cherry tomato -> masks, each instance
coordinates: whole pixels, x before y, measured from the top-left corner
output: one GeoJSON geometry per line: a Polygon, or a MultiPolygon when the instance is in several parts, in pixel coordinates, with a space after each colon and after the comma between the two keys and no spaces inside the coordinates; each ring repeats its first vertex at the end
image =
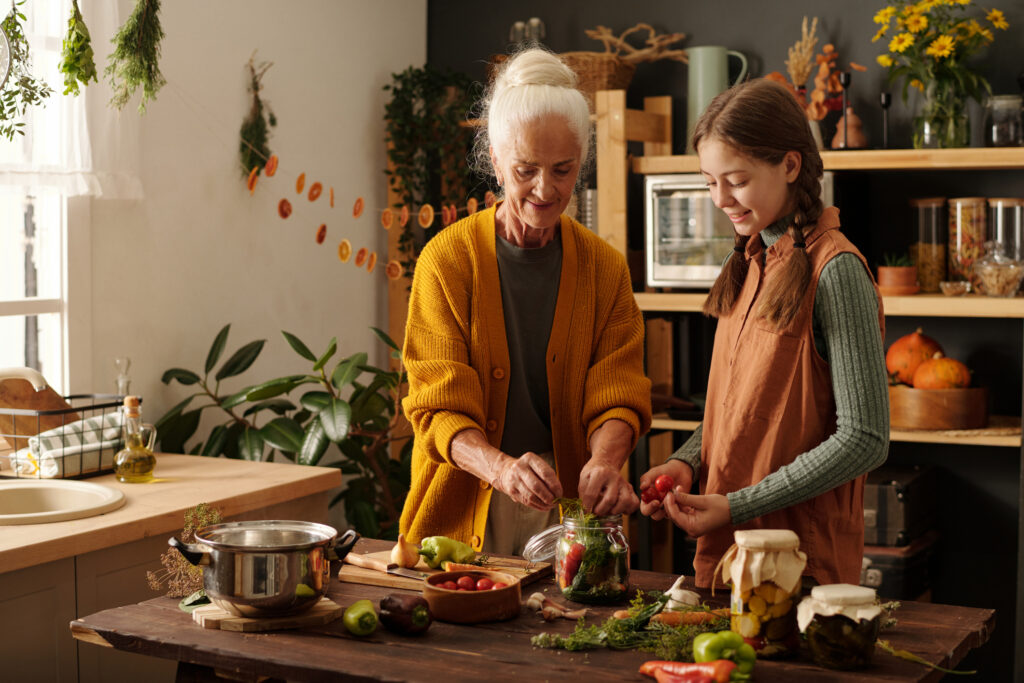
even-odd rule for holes
{"type": "Polygon", "coordinates": [[[642,502],[648,503],[660,499],[657,489],[653,486],[649,486],[649,487],[642,489],[640,497],[642,502]]]}
{"type": "Polygon", "coordinates": [[[439,587],[450,590],[457,590],[458,586],[454,581],[449,580],[438,584],[439,587]]]}
{"type": "Polygon", "coordinates": [[[674,480],[671,476],[663,474],[657,477],[655,481],[655,487],[660,495],[659,497],[662,497],[670,491],[675,484],[674,480]]]}
{"type": "Polygon", "coordinates": [[[472,577],[467,575],[459,577],[456,582],[459,589],[472,590],[476,590],[476,583],[472,577]]]}
{"type": "Polygon", "coordinates": [[[503,582],[497,582],[493,584],[492,589],[498,589],[507,587],[507,584],[503,582]]]}
{"type": "Polygon", "coordinates": [[[477,580],[476,585],[476,590],[480,591],[489,590],[493,588],[495,584],[490,578],[484,577],[477,580]]]}

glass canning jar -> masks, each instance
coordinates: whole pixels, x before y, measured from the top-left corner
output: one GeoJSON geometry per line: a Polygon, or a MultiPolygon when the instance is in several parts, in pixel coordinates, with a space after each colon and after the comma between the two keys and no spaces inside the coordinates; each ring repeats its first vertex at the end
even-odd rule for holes
{"type": "Polygon", "coordinates": [[[984,197],[963,197],[948,199],[949,214],[948,261],[949,279],[954,281],[965,280],[970,282],[973,290],[979,289],[979,279],[974,270],[974,262],[983,255],[984,244],[987,239],[986,220],[986,202],[984,197]]]}
{"type": "Polygon", "coordinates": [[[798,623],[801,631],[805,634],[808,648],[816,663],[827,668],[848,670],[865,668],[870,664],[881,623],[882,609],[877,603],[874,589],[846,584],[831,584],[812,587],[811,595],[803,600],[798,607],[798,623]]]}
{"type": "Polygon", "coordinates": [[[946,199],[942,197],[910,199],[910,204],[914,209],[917,232],[917,241],[910,247],[911,256],[917,268],[918,282],[923,292],[938,292],[940,288],[939,283],[946,279],[947,257],[947,228],[944,213],[946,199]]]}
{"type": "Polygon", "coordinates": [[[990,147],[1021,146],[1024,142],[1024,129],[1022,129],[1022,97],[1018,95],[1000,95],[990,97],[986,103],[985,124],[985,145],[990,147]]]}
{"type": "Polygon", "coordinates": [[[1024,198],[989,198],[988,231],[990,239],[998,242],[1002,245],[1005,256],[1016,261],[1024,261],[1024,198]]]}

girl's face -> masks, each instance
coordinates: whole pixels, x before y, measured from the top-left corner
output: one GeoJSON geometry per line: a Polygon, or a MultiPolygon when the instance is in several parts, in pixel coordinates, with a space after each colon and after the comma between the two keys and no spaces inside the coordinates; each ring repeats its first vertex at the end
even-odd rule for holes
{"type": "Polygon", "coordinates": [[[580,150],[576,135],[562,116],[546,116],[524,125],[497,149],[491,148],[491,157],[498,181],[504,186],[505,200],[501,206],[503,221],[514,224],[517,232],[547,231],[558,225],[560,216],[568,205],[574,190],[580,165],[580,150]]]}
{"type": "Polygon", "coordinates": [[[795,209],[790,186],[800,172],[801,156],[797,151],[787,152],[782,162],[777,165],[769,164],[742,154],[733,147],[713,137],[701,141],[697,150],[701,171],[707,182],[715,205],[724,211],[740,235],[751,237],[795,209]]]}

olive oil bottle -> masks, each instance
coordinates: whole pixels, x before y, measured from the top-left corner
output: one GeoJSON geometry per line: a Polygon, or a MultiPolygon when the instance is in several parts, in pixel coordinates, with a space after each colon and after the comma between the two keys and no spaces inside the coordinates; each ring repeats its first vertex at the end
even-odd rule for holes
{"type": "Polygon", "coordinates": [[[119,481],[126,483],[142,483],[152,480],[156,462],[156,458],[152,450],[156,434],[154,427],[141,421],[140,401],[138,397],[129,395],[124,398],[123,432],[125,447],[116,454],[114,462],[115,472],[119,481]]]}

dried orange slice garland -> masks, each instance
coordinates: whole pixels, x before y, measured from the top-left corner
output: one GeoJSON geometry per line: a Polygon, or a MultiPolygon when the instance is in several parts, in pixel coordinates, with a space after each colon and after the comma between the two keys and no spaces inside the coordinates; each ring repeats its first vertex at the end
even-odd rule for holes
{"type": "Polygon", "coordinates": [[[338,257],[341,262],[347,262],[351,256],[352,250],[351,244],[348,239],[344,239],[339,243],[338,250],[338,257]]]}
{"type": "Polygon", "coordinates": [[[278,164],[278,158],[276,155],[272,155],[266,162],[264,170],[267,177],[272,177],[276,172],[278,164]]]}
{"type": "Polygon", "coordinates": [[[251,170],[248,176],[247,181],[247,187],[250,193],[253,194],[257,181],[259,170],[259,166],[254,166],[251,170]]]}
{"type": "Polygon", "coordinates": [[[362,197],[357,197],[357,198],[354,204],[352,212],[353,218],[359,218],[363,212],[364,206],[364,201],[362,197]]]}
{"type": "Polygon", "coordinates": [[[430,227],[434,220],[434,210],[432,206],[427,203],[420,208],[418,215],[418,223],[420,227],[425,229],[430,227]]]}
{"type": "Polygon", "coordinates": [[[311,186],[308,193],[308,197],[309,201],[316,201],[322,193],[322,184],[319,182],[314,182],[311,186]]]}
{"type": "Polygon", "coordinates": [[[371,252],[369,255],[366,266],[367,271],[371,273],[373,272],[377,259],[376,252],[371,252]]]}
{"type": "Polygon", "coordinates": [[[366,260],[368,255],[368,251],[365,247],[361,247],[356,254],[355,258],[354,263],[356,267],[361,267],[366,260]]]}
{"type": "Polygon", "coordinates": [[[478,207],[478,201],[475,197],[470,197],[468,201],[466,206],[468,214],[472,214],[476,212],[478,207]]]}
{"type": "Polygon", "coordinates": [[[492,191],[488,190],[485,194],[485,198],[484,200],[486,208],[490,208],[496,203],[497,199],[496,195],[492,191]]]}
{"type": "Polygon", "coordinates": [[[327,228],[326,224],[321,224],[318,229],[316,233],[316,242],[321,245],[325,240],[326,236],[327,228]]]}
{"type": "Polygon", "coordinates": [[[403,275],[403,269],[397,260],[392,260],[385,266],[385,273],[388,278],[392,280],[397,280],[403,275]]]}
{"type": "Polygon", "coordinates": [[[333,185],[331,188],[330,186],[329,197],[329,203],[331,208],[334,208],[335,204],[335,195],[333,185]]]}
{"type": "Polygon", "coordinates": [[[404,228],[407,224],[410,217],[410,213],[408,205],[403,205],[400,212],[399,219],[399,228],[404,228]]]}
{"type": "Polygon", "coordinates": [[[381,218],[381,224],[384,229],[388,230],[392,227],[394,220],[394,214],[391,208],[386,208],[382,211],[381,218]]]}
{"type": "Polygon", "coordinates": [[[305,173],[301,173],[298,177],[296,181],[296,193],[301,194],[303,190],[305,183],[305,173]]]}
{"type": "Polygon", "coordinates": [[[278,211],[279,215],[282,219],[286,219],[291,215],[292,211],[292,207],[290,202],[286,198],[282,198],[278,205],[278,211]]]}

